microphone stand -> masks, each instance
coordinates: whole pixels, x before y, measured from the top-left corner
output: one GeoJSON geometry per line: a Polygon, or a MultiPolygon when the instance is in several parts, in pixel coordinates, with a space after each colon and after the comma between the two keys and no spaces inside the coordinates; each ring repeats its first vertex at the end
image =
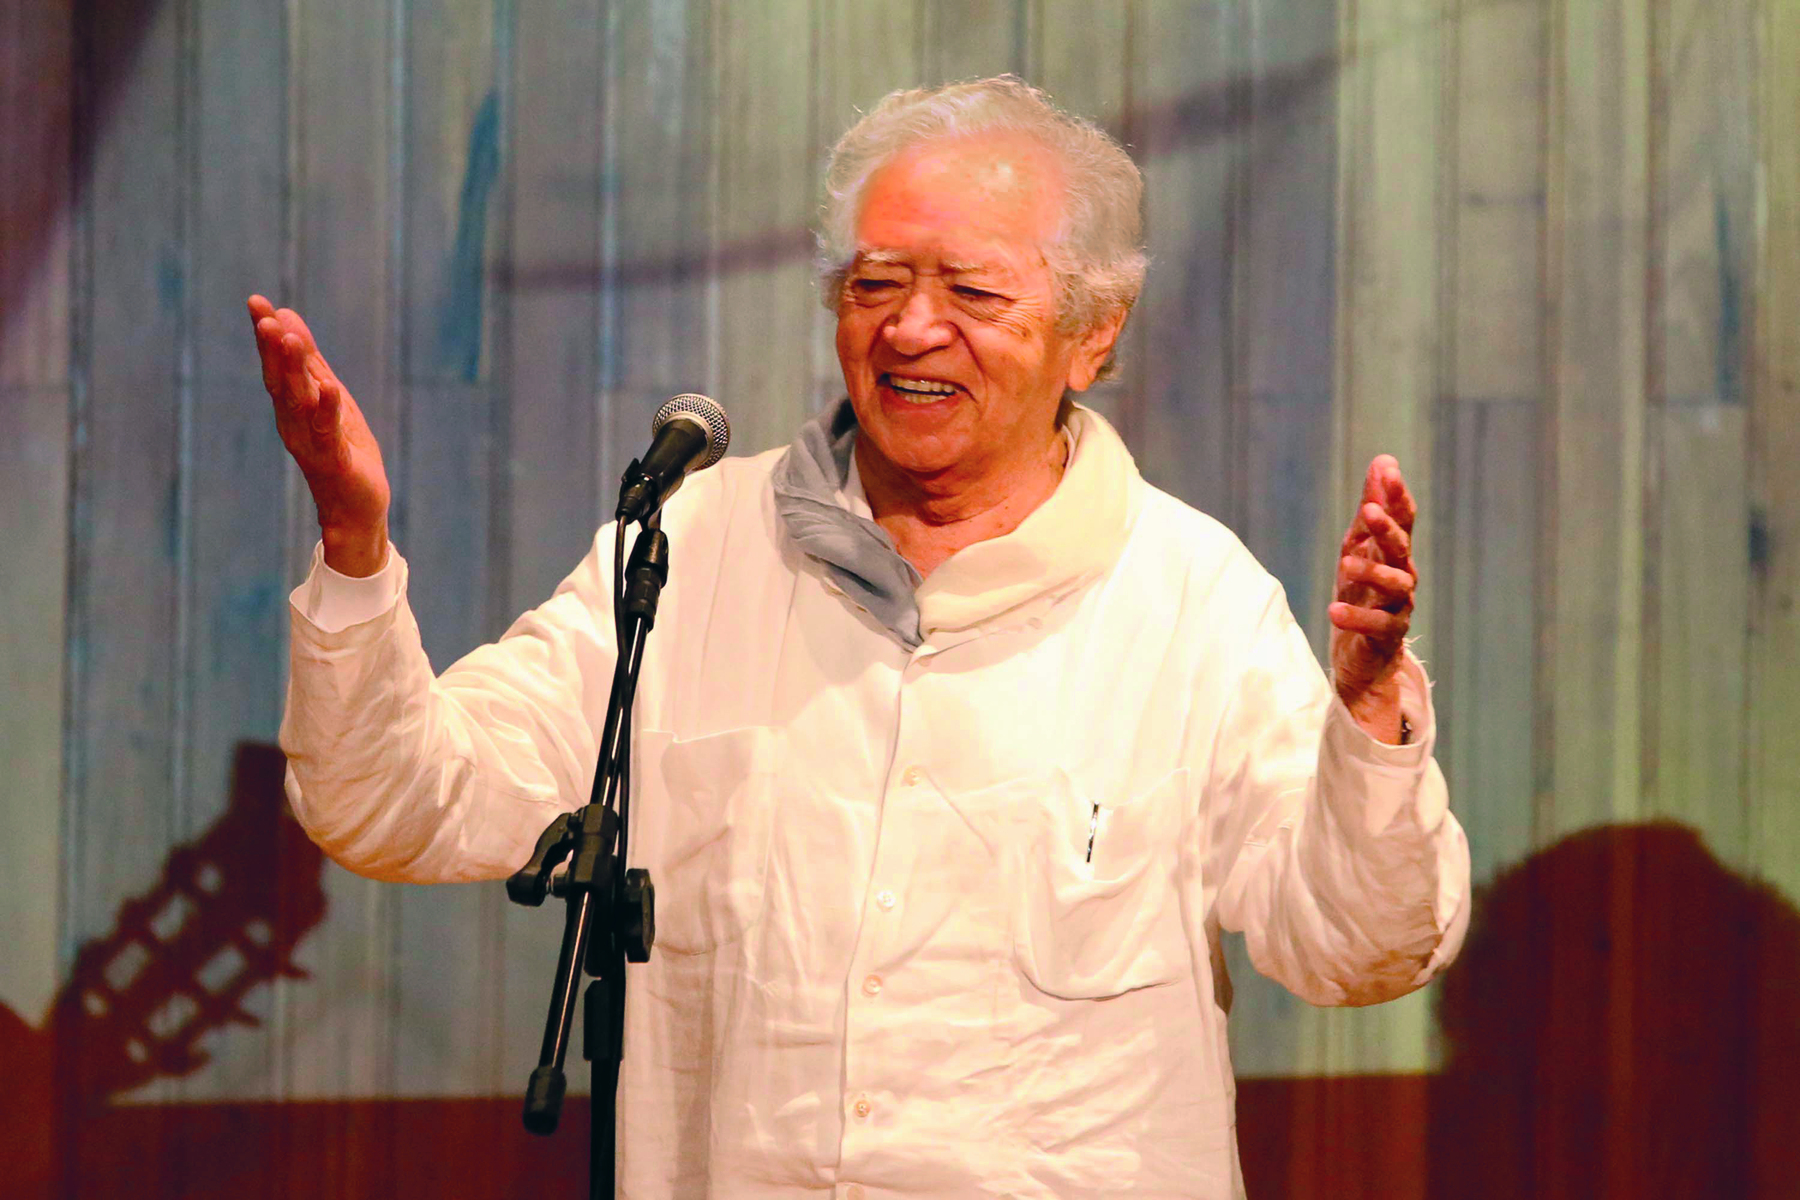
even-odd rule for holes
{"type": "Polygon", "coordinates": [[[615,1193],[617,1089],[623,1052],[627,963],[646,963],[654,941],[654,887],[646,869],[626,869],[629,824],[631,716],[644,649],[668,575],[668,541],[653,510],[641,523],[628,566],[624,564],[625,519],[618,522],[614,559],[614,614],[618,655],[589,803],[577,811],[558,816],[540,836],[529,862],[506,881],[511,901],[536,908],[551,894],[566,900],[564,933],[538,1065],[530,1074],[522,1117],[527,1130],[546,1137],[557,1128],[566,1084],[564,1065],[581,974],[594,976],[585,993],[583,1055],[592,1065],[589,1200],[611,1200],[615,1193]]]}

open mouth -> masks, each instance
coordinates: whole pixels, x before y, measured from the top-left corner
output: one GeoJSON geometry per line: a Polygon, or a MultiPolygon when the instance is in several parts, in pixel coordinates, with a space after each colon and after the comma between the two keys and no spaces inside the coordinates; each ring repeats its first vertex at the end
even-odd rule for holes
{"type": "Polygon", "coordinates": [[[955,395],[958,389],[955,385],[940,381],[895,375],[891,373],[884,373],[879,381],[908,403],[924,405],[944,400],[955,395]]]}

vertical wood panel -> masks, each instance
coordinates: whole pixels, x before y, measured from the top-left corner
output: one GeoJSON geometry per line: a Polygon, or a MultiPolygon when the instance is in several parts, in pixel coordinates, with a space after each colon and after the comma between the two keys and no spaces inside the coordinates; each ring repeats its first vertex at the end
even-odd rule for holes
{"type": "MultiPolygon", "coordinates": [[[[1133,146],[1138,116],[1133,107],[1138,70],[1135,41],[1136,6],[1128,3],[1085,4],[1082,0],[1038,0],[1031,12],[1025,69],[1030,80],[1047,91],[1064,110],[1092,120],[1126,143],[1128,150],[1141,157],[1141,148],[1133,146]]],[[[1130,322],[1115,351],[1117,364],[1114,377],[1091,388],[1081,399],[1116,421],[1129,396],[1141,391],[1144,378],[1141,311],[1130,322]]]]}
{"type": "MultiPolygon", "coordinates": [[[[1652,7],[1649,0],[1559,4],[1553,33],[1548,210],[1551,231],[1547,297],[1554,431],[1554,480],[1544,533],[1553,556],[1548,657],[1543,670],[1551,775],[1537,815],[1540,845],[1585,827],[1637,819],[1641,811],[1646,410],[1659,379],[1651,372],[1650,275],[1652,260],[1652,7]]],[[[1596,1112],[1627,1113],[1637,1070],[1633,897],[1638,886],[1638,857],[1623,850],[1607,858],[1604,925],[1613,952],[1597,961],[1590,947],[1560,931],[1582,928],[1574,911],[1550,913],[1550,1005],[1559,1011],[1582,994],[1603,989],[1613,1001],[1607,1030],[1592,1046],[1587,1065],[1596,1112]]],[[[1533,1121],[1537,1192],[1573,1195],[1564,1164],[1580,1163],[1589,1179],[1578,1188],[1628,1195],[1633,1139],[1557,1120],[1548,1106],[1533,1121]]],[[[1535,1069],[1550,1095],[1563,1083],[1557,1064],[1539,1060],[1535,1069]]],[[[1558,1022],[1559,1039],[1583,1034],[1572,1019],[1558,1022]]]]}
{"type": "Polygon", "coordinates": [[[1233,404],[1245,417],[1235,455],[1246,464],[1237,485],[1243,496],[1235,505],[1247,545],[1282,582],[1295,615],[1323,654],[1339,527],[1322,534],[1317,514],[1324,510],[1328,527],[1347,520],[1347,511],[1334,511],[1328,485],[1335,347],[1338,162],[1337,96],[1339,24],[1332,8],[1299,0],[1248,5],[1248,108],[1245,114],[1245,177],[1238,191],[1236,223],[1242,232],[1235,261],[1237,303],[1233,327],[1233,404]]]}
{"type": "Polygon", "coordinates": [[[1547,6],[1539,0],[1513,0],[1509,3],[1465,5],[1458,10],[1453,31],[1454,191],[1448,198],[1448,309],[1441,332],[1450,349],[1449,384],[1456,397],[1479,400],[1541,398],[1544,389],[1543,312],[1544,160],[1547,6]]]}
{"type": "Polygon", "coordinates": [[[1438,408],[1434,519],[1422,533],[1434,547],[1437,635],[1423,651],[1438,681],[1439,751],[1456,810],[1469,835],[1476,879],[1485,882],[1533,849],[1535,644],[1542,592],[1536,570],[1539,518],[1537,496],[1546,364],[1543,349],[1544,132],[1546,115],[1546,8],[1537,2],[1462,7],[1450,32],[1453,74],[1446,152],[1452,156],[1444,201],[1445,310],[1440,323],[1446,399],[1438,408]]]}
{"type": "MultiPolygon", "coordinates": [[[[405,466],[402,470],[410,598],[427,652],[440,670],[485,640],[497,620],[488,610],[495,569],[504,566],[503,543],[497,554],[490,522],[497,494],[493,432],[496,426],[492,328],[497,314],[488,249],[506,218],[501,169],[505,71],[497,42],[505,12],[492,0],[448,0],[407,5],[403,88],[404,181],[399,214],[404,291],[399,312],[405,466]]],[[[498,1088],[504,1082],[499,1035],[502,889],[492,886],[396,888],[389,899],[395,915],[392,1026],[395,1092],[416,1095],[472,1095],[498,1088]]]]}
{"type": "Polygon", "coordinates": [[[1785,916],[1791,954],[1759,975],[1752,1036],[1752,1129],[1747,1139],[1755,1176],[1770,1195],[1793,1180],[1796,1138],[1789,1073],[1775,1066],[1793,1040],[1793,997],[1800,988],[1800,973],[1791,950],[1793,916],[1800,898],[1800,739],[1793,734],[1800,707],[1800,469],[1800,271],[1800,163],[1796,127],[1800,122],[1800,79],[1790,67],[1800,59],[1800,8],[1787,0],[1763,0],[1757,14],[1760,26],[1758,159],[1760,184],[1749,455],[1752,520],[1749,550],[1752,567],[1749,654],[1750,688],[1744,716],[1751,734],[1748,768],[1752,869],[1786,903],[1754,931],[1759,947],[1766,941],[1780,945],[1785,916]]]}
{"type": "MultiPolygon", "coordinates": [[[[77,40],[85,138],[88,276],[82,278],[87,402],[75,470],[77,555],[71,636],[75,691],[67,819],[74,831],[65,865],[69,878],[64,935],[76,942],[110,931],[122,900],[146,890],[156,875],[175,820],[177,639],[182,555],[180,448],[183,416],[177,374],[187,288],[181,226],[184,203],[179,84],[184,9],[170,5],[109,20],[93,9],[78,15],[77,40]],[[100,125],[91,106],[109,92],[125,98],[100,125]]],[[[167,1096],[169,1088],[153,1083],[145,1096],[167,1096]]]]}
{"type": "Polygon", "coordinates": [[[608,9],[607,61],[608,95],[617,100],[606,116],[606,290],[603,294],[601,502],[610,503],[625,465],[644,445],[651,415],[668,396],[684,390],[716,391],[720,383],[717,318],[708,273],[714,268],[718,194],[712,30],[704,0],[649,6],[617,0],[608,9]]]}
{"type": "Polygon", "coordinates": [[[717,385],[732,416],[734,450],[750,454],[788,443],[813,406],[813,377],[808,357],[795,351],[810,341],[816,303],[808,231],[816,206],[811,68],[812,0],[769,0],[758,5],[715,4],[711,19],[716,38],[717,235],[721,249],[716,280],[719,354],[717,385]],[[788,60],[789,69],[768,70],[769,60],[777,53],[788,60]]]}
{"type": "MultiPolygon", "coordinates": [[[[197,0],[190,32],[192,125],[186,161],[193,198],[188,251],[194,281],[185,299],[193,339],[190,373],[193,411],[185,476],[185,534],[192,566],[181,601],[190,633],[181,678],[186,753],[177,837],[194,839],[226,809],[235,749],[240,741],[274,742],[280,716],[286,610],[286,554],[282,480],[286,457],[273,430],[243,299],[253,291],[278,296],[283,282],[285,57],[282,5],[274,1],[197,0]]],[[[189,1098],[276,1096],[280,1072],[271,1025],[230,1028],[210,1040],[211,1065],[183,1088],[189,1098]]],[[[266,1020],[273,1018],[275,994],[259,987],[248,996],[249,1011],[266,1020]]]]}
{"type": "Polygon", "coordinates": [[[506,168],[511,180],[509,290],[510,340],[507,398],[511,530],[504,616],[542,602],[585,553],[602,514],[597,491],[595,418],[598,366],[603,113],[607,104],[602,0],[549,10],[528,3],[515,9],[513,93],[506,168]]]}
{"type": "MultiPolygon", "coordinates": [[[[1257,8],[1250,174],[1245,200],[1246,262],[1240,274],[1242,383],[1256,437],[1243,484],[1249,497],[1248,545],[1285,581],[1292,606],[1324,660],[1336,547],[1354,510],[1366,461],[1383,449],[1399,456],[1427,520],[1443,518],[1431,508],[1430,418],[1438,395],[1437,201],[1443,119],[1439,92],[1444,33],[1439,0],[1411,4],[1347,5],[1323,22],[1304,6],[1257,8]]],[[[1262,1043],[1282,1047],[1255,1053],[1282,1061],[1273,1074],[1304,1075],[1423,1070],[1430,1064],[1430,998],[1422,993],[1370,1009],[1333,1011],[1273,1003],[1274,986],[1257,980],[1233,1047],[1262,1043]]],[[[1347,1137],[1358,1117],[1338,1104],[1324,1103],[1294,1115],[1310,1145],[1347,1137]]],[[[1297,1156],[1289,1189],[1308,1191],[1333,1175],[1309,1156],[1297,1156]]],[[[1428,541],[1414,552],[1423,580],[1435,579],[1428,541]]],[[[1424,589],[1414,631],[1429,634],[1424,589]]],[[[1423,1129],[1403,1135],[1422,1147],[1423,1129]]]]}
{"type": "MultiPolygon", "coordinates": [[[[1338,355],[1335,507],[1326,514],[1321,546],[1335,548],[1355,506],[1369,460],[1382,451],[1398,456],[1425,521],[1434,519],[1432,415],[1442,389],[1438,223],[1445,156],[1438,150],[1445,126],[1443,62],[1454,25],[1444,22],[1445,0],[1372,3],[1349,0],[1343,8],[1343,44],[1349,59],[1340,89],[1338,355]]],[[[1430,537],[1420,537],[1413,553],[1422,583],[1412,628],[1429,643],[1435,606],[1436,565],[1430,537]]]]}
{"type": "Polygon", "coordinates": [[[0,761],[9,764],[10,788],[0,800],[0,878],[34,881],[32,886],[9,888],[0,900],[0,926],[8,930],[11,949],[0,969],[0,1001],[34,1022],[47,1007],[57,982],[58,913],[64,695],[64,618],[68,557],[68,477],[70,406],[70,276],[71,3],[11,4],[0,10],[0,177],[11,182],[0,194],[0,528],[7,530],[9,568],[0,578],[0,679],[8,680],[14,694],[0,709],[0,761]]]}
{"type": "Polygon", "coordinates": [[[1132,96],[1135,6],[1127,3],[1086,3],[1081,0],[1034,0],[1025,27],[1029,36],[1022,54],[1020,68],[1033,83],[1047,91],[1061,108],[1096,122],[1120,136],[1132,96]]]}
{"type": "Polygon", "coordinates": [[[450,1],[406,6],[403,97],[404,177],[398,224],[403,292],[398,312],[402,387],[397,402],[404,414],[406,443],[401,447],[407,556],[419,583],[410,596],[427,650],[439,670],[481,642],[488,624],[493,382],[491,330],[495,307],[488,258],[491,231],[505,220],[501,168],[502,103],[494,47],[497,19],[493,2],[450,1]]]}
{"type": "MultiPolygon", "coordinates": [[[[301,0],[290,8],[290,91],[292,272],[295,298],[327,358],[361,405],[381,446],[391,479],[403,496],[406,480],[396,321],[399,284],[395,260],[401,151],[397,127],[398,11],[391,5],[348,0],[301,0]]],[[[290,1098],[389,1095],[394,1091],[392,1011],[396,891],[328,865],[324,881],[328,902],[328,922],[301,945],[297,959],[312,977],[282,987],[285,1089],[290,1098]]],[[[292,1163],[294,1190],[342,1191],[381,1165],[353,1155],[328,1162],[322,1174],[301,1159],[292,1163]]],[[[290,486],[293,559],[303,569],[318,535],[311,499],[297,481],[290,486]]],[[[409,532],[406,512],[396,510],[393,535],[404,553],[409,532]]]]}
{"type": "Polygon", "coordinates": [[[1646,397],[1649,149],[1648,0],[1586,0],[1558,5],[1552,82],[1551,157],[1548,196],[1551,236],[1548,295],[1555,432],[1553,502],[1544,508],[1554,565],[1546,684],[1552,755],[1551,789],[1538,813],[1540,842],[1595,823],[1636,816],[1639,796],[1644,414],[1646,397]]]}
{"type": "Polygon", "coordinates": [[[1753,845],[1757,875],[1779,887],[1791,905],[1800,902],[1800,803],[1800,739],[1792,735],[1800,700],[1800,469],[1800,282],[1800,153],[1796,151],[1796,113],[1800,113],[1800,81],[1788,66],[1800,59],[1800,9],[1785,0],[1764,0],[1761,9],[1759,168],[1761,185],[1750,446],[1752,599],[1749,660],[1752,681],[1746,712],[1752,738],[1749,766],[1753,845]]]}
{"type": "MultiPolygon", "coordinates": [[[[597,404],[601,281],[602,121],[609,103],[603,3],[589,1],[553,10],[531,3],[514,8],[513,90],[507,169],[511,179],[507,415],[510,472],[506,577],[509,594],[497,617],[505,618],[544,601],[584,554],[602,517],[597,489],[597,404]]],[[[545,910],[504,906],[501,1013],[497,1014],[502,1094],[521,1085],[536,1058],[562,928],[545,910]]]]}
{"type": "Polygon", "coordinates": [[[1474,879],[1483,885],[1533,851],[1531,816],[1534,798],[1533,657],[1539,594],[1533,564],[1538,526],[1538,453],[1542,431],[1539,403],[1533,398],[1486,400],[1460,397],[1445,414],[1447,447],[1438,464],[1452,486],[1439,489],[1440,504],[1434,518],[1445,552],[1440,554],[1440,633],[1427,659],[1439,681],[1435,698],[1443,750],[1438,754],[1448,782],[1454,811],[1469,837],[1474,879]]]}
{"type": "Polygon", "coordinates": [[[0,678],[7,679],[12,696],[0,709],[0,762],[8,763],[9,792],[0,803],[0,877],[21,882],[0,899],[0,925],[7,929],[10,948],[0,972],[0,1001],[32,1021],[45,1012],[58,979],[58,911],[64,686],[64,605],[66,596],[69,396],[67,386],[0,388],[0,522],[8,531],[9,557],[25,568],[0,572],[0,610],[8,614],[0,629],[0,678]]]}
{"type": "Polygon", "coordinates": [[[1650,444],[1660,460],[1653,478],[1650,537],[1648,669],[1655,686],[1647,688],[1646,802],[1653,813],[1695,825],[1724,862],[1741,866],[1749,861],[1744,789],[1745,729],[1723,716],[1744,710],[1750,577],[1750,509],[1745,476],[1745,402],[1754,265],[1754,6],[1746,0],[1669,0],[1656,25],[1656,227],[1652,359],[1661,382],[1650,444]]]}
{"type": "Polygon", "coordinates": [[[1244,166],[1234,131],[1241,113],[1241,3],[1198,9],[1171,0],[1140,5],[1135,51],[1144,73],[1143,124],[1147,233],[1152,266],[1136,323],[1143,329],[1145,352],[1142,394],[1123,398],[1119,423],[1146,479],[1219,519],[1234,524],[1232,481],[1237,477],[1236,433],[1229,373],[1234,305],[1232,274],[1237,235],[1236,188],[1244,166]]]}
{"type": "Polygon", "coordinates": [[[54,0],[48,3],[10,3],[0,10],[0,112],[5,118],[0,137],[0,166],[9,184],[0,200],[0,387],[13,388],[66,382],[69,374],[69,233],[73,7],[70,0],[54,0]]]}
{"type": "Polygon", "coordinates": [[[1646,815],[1681,821],[1702,831],[1711,849],[1727,864],[1742,867],[1752,860],[1745,796],[1746,734],[1738,717],[1746,706],[1745,615],[1750,611],[1750,506],[1744,464],[1746,452],[1743,404],[1670,404],[1659,416],[1660,471],[1658,507],[1650,514],[1661,549],[1656,558],[1657,687],[1646,730],[1654,750],[1655,774],[1647,783],[1646,815]]]}
{"type": "Polygon", "coordinates": [[[1654,95],[1657,242],[1655,335],[1662,393],[1670,405],[1704,402],[1742,404],[1744,389],[1754,273],[1747,270],[1753,242],[1755,166],[1755,12],[1752,0],[1661,0],[1655,24],[1654,95]]]}
{"type": "Polygon", "coordinates": [[[924,23],[922,82],[930,84],[979,78],[1004,73],[1022,74],[1026,69],[1026,52],[1030,39],[1030,6],[1028,0],[919,0],[924,23]]]}

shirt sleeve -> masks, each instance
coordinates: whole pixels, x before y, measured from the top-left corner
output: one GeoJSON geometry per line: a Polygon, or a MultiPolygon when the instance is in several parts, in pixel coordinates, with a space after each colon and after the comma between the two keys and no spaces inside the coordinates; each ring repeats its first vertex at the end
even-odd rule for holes
{"type": "Polygon", "coordinates": [[[309,577],[290,595],[291,606],[313,627],[327,633],[337,633],[387,612],[402,596],[404,568],[390,543],[382,568],[366,578],[347,576],[330,567],[324,560],[323,545],[320,541],[315,545],[309,577]]]}
{"type": "Polygon", "coordinates": [[[287,791],[294,814],[311,837],[337,862],[358,873],[381,879],[432,882],[502,878],[524,864],[539,834],[559,812],[574,808],[587,797],[615,659],[609,555],[592,550],[546,603],[520,617],[498,642],[476,649],[435,679],[406,597],[407,566],[394,550],[382,571],[366,580],[348,579],[315,560],[314,571],[290,599],[290,680],[280,740],[289,760],[287,791]]]}
{"type": "Polygon", "coordinates": [[[1428,679],[1409,649],[1401,665],[1402,709],[1414,733],[1407,746],[1384,745],[1357,725],[1323,674],[1278,588],[1262,617],[1221,731],[1210,792],[1211,878],[1222,880],[1217,903],[1221,927],[1243,932],[1256,969],[1315,1005],[1361,1005],[1389,1000],[1424,985],[1455,957],[1466,931],[1470,899],[1468,842],[1449,807],[1446,783],[1432,755],[1436,731],[1428,679]]]}

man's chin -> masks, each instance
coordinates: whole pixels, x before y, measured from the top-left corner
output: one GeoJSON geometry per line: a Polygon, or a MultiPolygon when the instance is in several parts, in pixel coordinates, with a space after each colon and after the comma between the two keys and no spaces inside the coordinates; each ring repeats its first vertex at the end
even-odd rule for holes
{"type": "Polygon", "coordinates": [[[869,434],[867,450],[875,456],[877,470],[883,467],[914,478],[927,479],[950,471],[967,456],[963,439],[912,435],[884,423],[884,427],[874,430],[865,429],[869,434]]]}

